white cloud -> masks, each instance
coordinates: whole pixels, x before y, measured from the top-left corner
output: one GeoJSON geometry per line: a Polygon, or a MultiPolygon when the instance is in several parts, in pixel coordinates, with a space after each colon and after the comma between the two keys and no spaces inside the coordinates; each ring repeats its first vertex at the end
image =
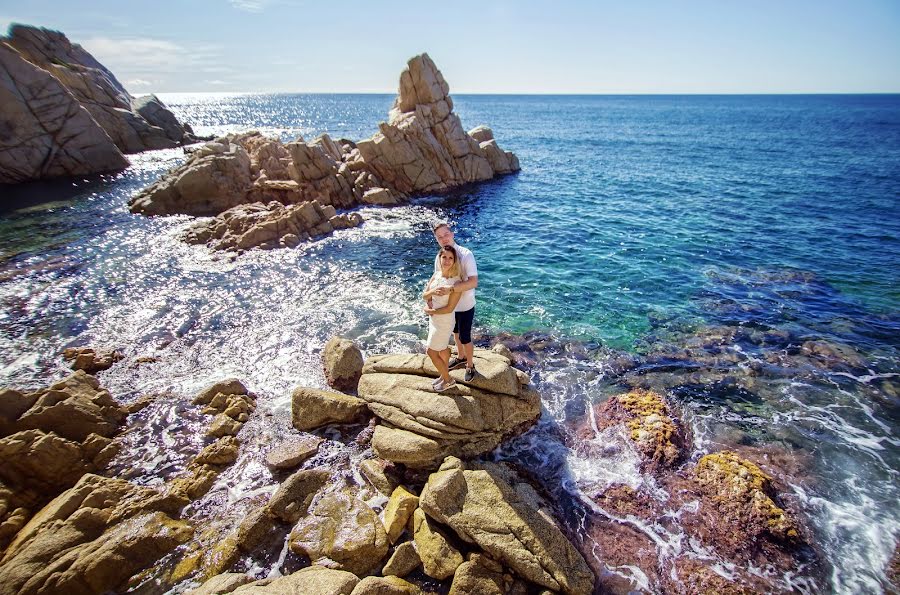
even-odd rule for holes
{"type": "Polygon", "coordinates": [[[229,0],[229,2],[234,8],[248,12],[261,12],[266,6],[270,4],[269,0],[229,0]]]}
{"type": "Polygon", "coordinates": [[[228,0],[229,4],[235,8],[246,12],[257,13],[261,12],[267,8],[274,5],[285,6],[292,6],[296,7],[300,5],[300,3],[292,0],[228,0]]]}
{"type": "Polygon", "coordinates": [[[219,46],[196,44],[180,44],[168,40],[151,38],[124,38],[92,37],[81,42],[82,46],[115,74],[125,76],[129,74],[137,78],[146,78],[146,75],[181,72],[218,65],[219,46]]]}
{"type": "Polygon", "coordinates": [[[125,82],[126,87],[141,87],[150,86],[154,83],[143,79],[133,79],[125,82]]]}
{"type": "Polygon", "coordinates": [[[213,79],[215,80],[208,80],[204,81],[206,85],[207,84],[216,86],[220,86],[232,84],[228,81],[226,81],[218,79],[213,79]]]}

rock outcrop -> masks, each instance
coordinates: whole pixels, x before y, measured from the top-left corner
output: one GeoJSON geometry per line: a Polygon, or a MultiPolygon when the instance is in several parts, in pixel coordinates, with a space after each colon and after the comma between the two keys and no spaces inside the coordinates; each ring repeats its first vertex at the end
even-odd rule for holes
{"type": "Polygon", "coordinates": [[[335,336],[326,343],[322,353],[323,365],[327,383],[334,389],[344,391],[356,391],[364,363],[362,353],[357,345],[350,340],[335,336]]]}
{"type": "Polygon", "coordinates": [[[586,595],[593,591],[594,577],[584,558],[567,539],[553,519],[550,506],[509,467],[490,463],[466,465],[451,456],[429,478],[420,496],[421,510],[429,517],[451,528],[461,540],[475,545],[528,581],[552,590],[571,595],[586,595]]]}
{"type": "Polygon", "coordinates": [[[63,353],[63,358],[71,363],[72,370],[83,370],[89,374],[93,374],[108,369],[115,363],[122,360],[124,357],[121,353],[115,350],[98,350],[88,347],[80,347],[76,348],[66,348],[63,353]]]}
{"type": "Polygon", "coordinates": [[[412,195],[444,192],[461,185],[483,181],[519,170],[518,159],[511,153],[500,150],[490,129],[481,125],[467,134],[453,108],[447,83],[426,53],[411,59],[401,76],[399,93],[387,123],[382,122],[375,136],[357,143],[341,139],[338,143],[325,134],[308,143],[301,138],[287,145],[254,132],[225,136],[193,152],[188,161],[133,197],[129,205],[132,212],[148,215],[180,214],[217,216],[214,221],[202,223],[185,237],[189,242],[209,244],[213,249],[230,249],[294,247],[302,241],[362,223],[358,216],[341,217],[332,209],[345,209],[360,205],[395,205],[412,195]],[[313,221],[308,208],[304,216],[296,206],[312,204],[319,210],[332,208],[325,218],[313,221]]]}
{"type": "Polygon", "coordinates": [[[603,403],[597,411],[598,430],[613,425],[624,424],[630,438],[641,453],[644,470],[653,472],[661,467],[672,469],[684,455],[685,436],[683,430],[662,396],[656,393],[639,389],[635,389],[627,393],[614,396],[603,403]]]}
{"type": "Polygon", "coordinates": [[[529,376],[511,366],[507,358],[493,351],[475,350],[475,357],[478,373],[471,382],[465,382],[463,369],[450,372],[458,383],[457,388],[440,393],[434,391],[430,383],[438,374],[426,355],[408,354],[372,356],[366,361],[358,388],[359,398],[367,402],[369,408],[380,420],[372,441],[373,449],[380,458],[414,467],[435,469],[448,454],[465,458],[481,455],[496,448],[503,439],[520,433],[536,422],[540,414],[540,397],[529,385],[529,376]]]}
{"type": "Polygon", "coordinates": [[[302,242],[328,235],[335,230],[356,227],[362,223],[362,217],[357,213],[347,213],[337,214],[333,206],[323,206],[317,201],[285,206],[273,200],[269,204],[257,203],[243,204],[229,209],[210,221],[198,223],[187,232],[184,239],[191,244],[208,244],[211,248],[219,250],[240,251],[255,247],[266,249],[297,246],[302,242]]]}
{"type": "Polygon", "coordinates": [[[0,135],[0,183],[14,183],[44,178],[89,174],[124,169],[129,164],[122,153],[134,153],[150,149],[170,148],[197,141],[189,126],[180,124],[172,113],[154,96],[134,99],[112,73],[79,45],[71,43],[65,35],[59,32],[22,25],[12,25],[8,37],[0,38],[0,66],[6,75],[0,88],[1,126],[8,134],[0,135]]]}
{"type": "Polygon", "coordinates": [[[77,371],[65,379],[39,391],[26,393],[11,389],[0,390],[0,549],[8,542],[35,510],[63,491],[76,484],[83,474],[102,471],[118,451],[118,446],[111,439],[118,431],[127,414],[99,384],[95,378],[82,371],[77,371]]]}
{"type": "Polygon", "coordinates": [[[21,530],[6,550],[0,565],[0,595],[70,593],[96,593],[120,590],[132,575],[190,539],[193,530],[190,524],[177,519],[177,513],[188,501],[123,481],[87,474],[74,486],[49,503],[21,530]]]}
{"type": "Polygon", "coordinates": [[[7,43],[0,41],[0,145],[0,184],[18,183],[47,178],[82,175],[121,170],[128,166],[128,161],[106,133],[64,85],[46,71],[29,62],[7,43]]]}

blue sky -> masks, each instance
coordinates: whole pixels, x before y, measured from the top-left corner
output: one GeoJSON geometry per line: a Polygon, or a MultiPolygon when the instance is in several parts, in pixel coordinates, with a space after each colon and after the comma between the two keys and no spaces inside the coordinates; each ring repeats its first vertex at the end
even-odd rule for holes
{"type": "Polygon", "coordinates": [[[456,93],[805,93],[900,92],[900,0],[758,0],[581,2],[514,0],[459,0],[447,3],[380,1],[317,2],[298,0],[157,0],[153,2],[30,0],[0,0],[0,27],[4,32],[10,22],[22,22],[61,30],[107,65],[133,93],[195,91],[395,92],[399,73],[409,57],[427,50],[456,93]]]}

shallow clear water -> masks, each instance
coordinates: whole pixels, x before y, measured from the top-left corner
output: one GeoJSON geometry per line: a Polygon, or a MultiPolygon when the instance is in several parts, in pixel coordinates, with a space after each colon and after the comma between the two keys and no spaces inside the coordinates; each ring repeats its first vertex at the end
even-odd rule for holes
{"type": "MultiPolygon", "coordinates": [[[[900,528],[898,453],[900,314],[900,96],[578,97],[455,96],[456,110],[467,127],[488,123],[502,147],[519,155],[523,170],[516,175],[393,209],[362,209],[366,224],[296,250],[220,255],[178,241],[190,217],[148,219],[127,213],[127,198],[184,159],[180,149],[132,156],[132,167],[119,175],[79,182],[17,188],[14,205],[0,215],[0,383],[34,388],[66,372],[58,352],[67,345],[117,346],[129,359],[99,376],[117,398],[127,401],[150,391],[188,395],[221,376],[238,376],[259,393],[270,417],[256,431],[285,422],[292,387],[322,384],[318,350],[333,333],[355,338],[367,353],[414,349],[427,330],[416,298],[434,257],[429,222],[446,218],[458,228],[457,240],[476,252],[480,274],[476,325],[485,333],[525,333],[549,342],[530,372],[544,398],[546,414],[540,426],[504,449],[499,456],[545,466],[548,486],[566,502],[573,531],[592,514],[589,493],[614,481],[646,486],[627,450],[571,450],[568,424],[585,416],[590,406],[622,390],[622,376],[611,371],[609,348],[634,353],[650,375],[662,369],[655,355],[665,345],[680,345],[712,325],[785,332],[795,341],[821,339],[849,346],[866,360],[867,374],[782,367],[765,371],[751,387],[678,385],[669,392],[696,436],[694,458],[726,446],[782,462],[790,497],[809,523],[822,550],[823,570],[778,579],[774,588],[812,592],[880,592],[900,528]],[[141,355],[156,358],[147,364],[128,363],[141,355]]],[[[394,100],[388,95],[167,95],[162,98],[201,135],[256,128],[288,140],[322,133],[359,140],[372,134],[394,100]]],[[[167,445],[168,428],[185,412],[165,409],[134,434],[135,479],[147,478],[178,465],[180,458],[138,444],[167,445]]],[[[774,358],[783,346],[729,345],[733,375],[774,358]]],[[[264,468],[242,467],[221,486],[241,494],[272,484],[264,468]]],[[[658,549],[663,559],[679,540],[677,528],[658,549]]],[[[621,573],[641,583],[639,572],[622,568],[621,573]]]]}

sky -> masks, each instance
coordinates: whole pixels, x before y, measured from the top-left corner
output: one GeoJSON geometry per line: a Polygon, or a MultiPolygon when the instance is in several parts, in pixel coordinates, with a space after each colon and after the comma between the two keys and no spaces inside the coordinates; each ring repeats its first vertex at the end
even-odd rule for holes
{"type": "Polygon", "coordinates": [[[17,22],[60,30],[106,65],[133,94],[152,92],[396,92],[399,74],[409,57],[428,51],[455,93],[665,94],[674,93],[847,93],[900,92],[900,0],[622,0],[618,1],[462,0],[441,3],[380,0],[307,1],[303,0],[192,0],[141,2],[102,0],[0,0],[0,31],[17,22]]]}

